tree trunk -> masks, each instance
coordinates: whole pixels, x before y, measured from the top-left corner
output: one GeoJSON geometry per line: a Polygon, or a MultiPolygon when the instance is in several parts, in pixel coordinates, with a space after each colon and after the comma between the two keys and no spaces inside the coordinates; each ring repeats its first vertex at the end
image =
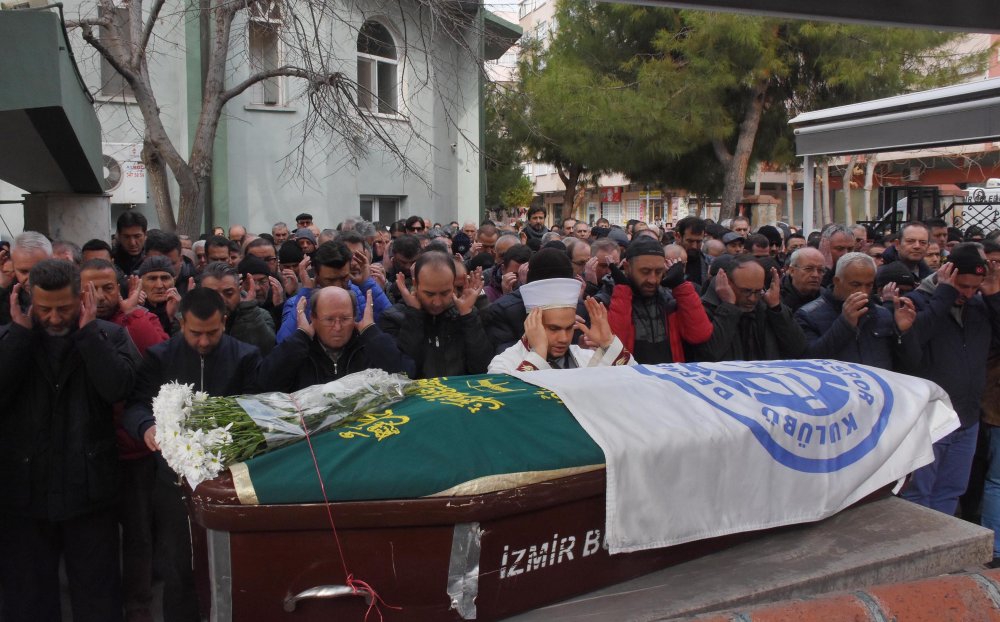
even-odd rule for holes
{"type": "Polygon", "coordinates": [[[730,155],[720,140],[713,143],[717,157],[725,169],[724,186],[719,217],[720,221],[734,217],[736,213],[736,204],[743,196],[748,166],[764,108],[769,79],[760,77],[753,88],[750,101],[739,129],[739,133],[734,153],[730,155]]]}
{"type": "Polygon", "coordinates": [[[878,161],[877,154],[867,154],[864,187],[864,211],[866,220],[872,220],[871,197],[873,186],[875,168],[878,161]]]}
{"type": "Polygon", "coordinates": [[[849,159],[846,170],[843,175],[842,180],[842,188],[844,193],[845,205],[845,223],[848,227],[854,224],[854,218],[852,206],[851,185],[851,181],[853,177],[853,171],[858,159],[859,155],[852,155],[849,159]]]}
{"type": "Polygon", "coordinates": [[[161,229],[167,231],[172,232],[176,230],[176,222],[170,196],[166,162],[161,158],[148,134],[144,138],[143,148],[141,156],[150,182],[150,191],[161,229]]]}
{"type": "Polygon", "coordinates": [[[830,193],[829,186],[830,178],[828,161],[824,161],[820,166],[821,174],[821,187],[822,191],[821,198],[821,209],[822,217],[820,222],[821,226],[825,226],[833,221],[830,202],[830,193]]]}
{"type": "Polygon", "coordinates": [[[575,164],[571,164],[565,168],[560,164],[556,164],[558,174],[565,187],[562,207],[560,213],[560,219],[564,220],[572,216],[573,209],[576,196],[577,186],[584,169],[581,165],[575,164]]]}
{"type": "Polygon", "coordinates": [[[195,239],[199,236],[202,228],[202,210],[205,198],[205,190],[207,178],[195,178],[195,183],[182,185],[180,192],[179,215],[177,226],[177,233],[187,235],[195,239]]]}

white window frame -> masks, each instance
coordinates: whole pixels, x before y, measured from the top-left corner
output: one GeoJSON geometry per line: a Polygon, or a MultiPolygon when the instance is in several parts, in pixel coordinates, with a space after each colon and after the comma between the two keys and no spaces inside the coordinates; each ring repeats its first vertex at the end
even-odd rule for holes
{"type": "MultiPolygon", "coordinates": [[[[264,69],[263,65],[258,66],[254,61],[255,56],[251,44],[251,30],[255,24],[275,26],[275,30],[280,31],[283,26],[283,20],[280,16],[280,11],[275,18],[271,11],[278,11],[280,6],[271,0],[259,0],[255,2],[250,2],[248,6],[247,33],[247,52],[249,59],[250,75],[264,69]],[[262,13],[254,9],[267,2],[267,9],[262,13]]],[[[285,91],[285,81],[283,75],[270,79],[276,81],[276,102],[265,102],[265,84],[261,82],[254,84],[250,89],[250,105],[271,108],[280,108],[286,106],[285,91]]],[[[275,68],[283,66],[284,61],[284,47],[281,37],[276,35],[275,43],[277,55],[275,68]]]]}
{"type": "Polygon", "coordinates": [[[380,201],[394,201],[396,204],[396,220],[402,217],[403,206],[405,197],[401,196],[383,195],[359,195],[359,213],[361,201],[371,201],[372,205],[371,222],[379,222],[383,225],[388,225],[390,222],[382,222],[380,215],[380,201]]]}
{"type": "MultiPolygon", "coordinates": [[[[403,50],[396,42],[400,36],[384,20],[369,18],[364,23],[373,22],[378,24],[387,30],[392,40],[393,45],[397,52],[397,58],[393,59],[356,51],[356,59],[364,59],[369,62],[370,74],[370,83],[373,87],[369,92],[374,109],[362,106],[359,97],[358,106],[363,109],[364,113],[372,116],[390,119],[406,119],[402,113],[403,103],[403,64],[399,57],[403,56],[403,50]],[[396,100],[394,104],[395,111],[391,113],[380,112],[377,107],[379,87],[378,82],[378,63],[390,64],[395,67],[395,79],[394,92],[396,100]]],[[[359,72],[357,79],[359,89],[361,88],[362,80],[359,72]]]]}

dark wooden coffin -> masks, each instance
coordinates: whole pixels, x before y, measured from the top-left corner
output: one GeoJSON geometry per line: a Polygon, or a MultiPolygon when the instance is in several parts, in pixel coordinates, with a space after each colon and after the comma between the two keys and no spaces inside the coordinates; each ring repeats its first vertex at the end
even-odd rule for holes
{"type": "MultiPolygon", "coordinates": [[[[380,608],[385,621],[494,620],[629,579],[726,548],[762,532],[744,533],[661,549],[610,556],[602,545],[605,519],[605,480],[604,469],[490,494],[395,501],[337,502],[331,508],[349,572],[372,587],[385,603],[380,608]]],[[[283,505],[240,505],[228,475],[203,483],[191,497],[190,508],[195,530],[196,565],[204,601],[216,622],[364,620],[370,596],[364,589],[355,594],[348,587],[324,504],[283,505]]]]}

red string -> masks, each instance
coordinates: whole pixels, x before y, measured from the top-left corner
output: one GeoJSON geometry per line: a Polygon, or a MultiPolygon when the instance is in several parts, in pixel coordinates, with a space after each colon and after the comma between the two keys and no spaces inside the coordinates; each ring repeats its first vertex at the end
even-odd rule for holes
{"type": "Polygon", "coordinates": [[[307,443],[318,479],[328,519],[337,548],[345,577],[345,583],[356,595],[359,591],[366,591],[370,596],[370,602],[364,618],[364,622],[367,622],[369,615],[374,611],[378,614],[380,622],[384,619],[379,607],[380,603],[392,609],[400,610],[402,607],[392,606],[385,602],[375,590],[367,583],[354,577],[348,570],[341,544],[332,513],[331,504],[328,497],[316,454],[311,442],[311,436],[300,407],[294,397],[290,396],[300,418],[300,424],[304,432],[307,443]]]}

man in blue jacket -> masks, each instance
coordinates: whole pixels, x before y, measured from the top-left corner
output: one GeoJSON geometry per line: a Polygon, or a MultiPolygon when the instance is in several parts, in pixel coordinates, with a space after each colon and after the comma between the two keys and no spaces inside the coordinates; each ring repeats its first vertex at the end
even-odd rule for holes
{"type": "Polygon", "coordinates": [[[937,383],[947,392],[960,419],[961,427],[934,444],[935,462],[915,471],[902,494],[904,498],[951,515],[955,513],[959,498],[966,490],[977,440],[981,401],[986,381],[986,363],[990,348],[1000,346],[1000,267],[988,265],[980,246],[974,243],[962,243],[954,248],[947,264],[922,282],[916,291],[910,294],[920,314],[927,312],[934,314],[934,321],[925,325],[918,321],[917,337],[922,349],[920,365],[915,374],[937,383]]]}
{"type": "MultiPolygon", "coordinates": [[[[298,326],[297,311],[299,299],[304,299],[308,301],[314,288],[336,286],[354,292],[356,301],[355,317],[359,319],[363,316],[364,306],[368,291],[372,292],[375,322],[379,320],[383,311],[392,305],[370,273],[370,256],[363,252],[359,253],[353,252],[344,242],[332,241],[320,245],[312,257],[306,257],[299,266],[299,274],[301,287],[295,295],[288,298],[284,305],[281,325],[275,337],[278,345],[294,333],[298,326]],[[352,277],[352,264],[356,264],[353,269],[357,274],[352,277]],[[311,277],[309,271],[310,267],[315,271],[311,277]]],[[[309,311],[308,304],[306,310],[308,319],[309,311]]]]}
{"type": "MultiPolygon", "coordinates": [[[[180,300],[181,331],[169,340],[149,348],[140,368],[135,388],[124,415],[124,427],[133,437],[143,440],[150,450],[159,452],[152,402],[163,384],[174,382],[189,384],[211,396],[231,396],[258,392],[257,378],[260,355],[259,349],[225,334],[227,308],[222,297],[213,290],[204,287],[191,290],[180,300]]],[[[192,570],[188,516],[183,494],[176,474],[157,454],[157,476],[153,494],[153,506],[156,519],[156,547],[154,553],[160,575],[164,580],[163,619],[167,622],[199,622],[200,618],[192,570]]]]}
{"type": "Polygon", "coordinates": [[[890,370],[907,370],[919,361],[920,351],[911,330],[917,314],[913,301],[906,298],[896,298],[894,312],[880,306],[872,294],[877,271],[874,260],[865,253],[853,252],[846,254],[838,261],[832,287],[821,291],[819,298],[801,307],[795,314],[795,319],[805,334],[807,343],[804,358],[826,358],[874,366],[890,370]]]}

